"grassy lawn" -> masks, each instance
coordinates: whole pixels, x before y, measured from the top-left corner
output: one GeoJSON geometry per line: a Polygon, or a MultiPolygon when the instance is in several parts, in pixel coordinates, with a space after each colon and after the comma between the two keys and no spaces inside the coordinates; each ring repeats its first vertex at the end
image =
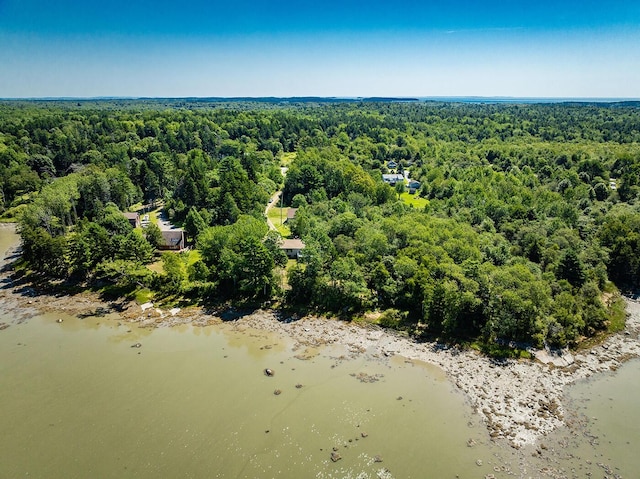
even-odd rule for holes
{"type": "Polygon", "coordinates": [[[290,286],[288,282],[288,277],[289,271],[293,268],[298,264],[297,260],[289,259],[286,266],[283,268],[277,268],[274,273],[279,277],[280,287],[285,291],[290,289],[290,286]]]}
{"type": "MultiPolygon", "coordinates": [[[[181,253],[177,253],[169,252],[172,254],[179,254],[183,262],[185,268],[187,268],[202,258],[200,251],[194,249],[181,253]]],[[[147,265],[147,268],[159,274],[164,274],[164,271],[162,259],[159,258],[155,261],[147,265]]]]}
{"type": "Polygon", "coordinates": [[[158,216],[161,212],[163,208],[163,204],[158,202],[156,207],[152,210],[151,210],[146,213],[144,211],[144,206],[141,202],[130,206],[129,211],[139,212],[141,220],[145,214],[148,214],[150,222],[157,224],[158,220],[158,216]]]}
{"type": "Polygon", "coordinates": [[[281,159],[280,160],[281,166],[286,167],[288,167],[290,163],[294,160],[296,156],[296,152],[288,152],[286,153],[282,153],[281,159]]]}
{"type": "Polygon", "coordinates": [[[129,206],[129,210],[135,212],[142,212],[143,204],[142,202],[139,202],[135,204],[129,206]]]}
{"type": "Polygon", "coordinates": [[[161,259],[147,265],[147,268],[154,272],[158,273],[159,274],[164,274],[163,263],[161,259]]]}
{"type": "Polygon", "coordinates": [[[268,216],[280,234],[285,238],[289,237],[291,235],[291,231],[289,229],[286,224],[282,223],[286,221],[288,207],[281,208],[275,206],[270,208],[268,212],[268,216]],[[283,221],[281,223],[281,216],[283,221]],[[281,215],[282,211],[282,217],[281,215]]]}
{"type": "Polygon", "coordinates": [[[419,197],[418,195],[412,195],[407,192],[400,194],[400,198],[405,204],[410,205],[417,209],[422,210],[430,203],[426,198],[419,197]]]}
{"type": "MultiPolygon", "coordinates": [[[[158,218],[163,208],[162,206],[159,206],[154,209],[148,212],[149,217],[149,221],[154,224],[158,225],[158,218]]],[[[141,213],[141,219],[143,218],[144,214],[145,213],[141,213]]]]}

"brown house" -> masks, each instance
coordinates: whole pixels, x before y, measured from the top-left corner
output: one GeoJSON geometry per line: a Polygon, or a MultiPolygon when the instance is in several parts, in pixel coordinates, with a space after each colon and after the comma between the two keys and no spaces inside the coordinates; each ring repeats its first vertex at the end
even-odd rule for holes
{"type": "Polygon", "coordinates": [[[124,216],[134,228],[140,227],[141,225],[140,214],[136,212],[127,212],[123,213],[124,216]]]}
{"type": "Polygon", "coordinates": [[[180,251],[185,248],[185,235],[183,230],[179,229],[175,229],[173,230],[167,230],[161,231],[163,240],[163,243],[158,246],[158,249],[165,250],[180,251]]]}
{"type": "Polygon", "coordinates": [[[284,239],[280,247],[290,259],[299,259],[300,255],[305,246],[301,239],[284,239]]]}

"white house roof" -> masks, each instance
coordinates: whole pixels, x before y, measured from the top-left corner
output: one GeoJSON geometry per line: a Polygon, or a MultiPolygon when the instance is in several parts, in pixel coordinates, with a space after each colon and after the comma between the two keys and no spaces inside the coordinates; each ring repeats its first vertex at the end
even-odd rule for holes
{"type": "Polygon", "coordinates": [[[284,239],[281,245],[281,249],[304,249],[305,246],[302,240],[298,239],[284,239]]]}
{"type": "Polygon", "coordinates": [[[383,174],[382,177],[383,177],[383,181],[388,182],[392,182],[403,181],[405,177],[401,174],[383,174]]]}

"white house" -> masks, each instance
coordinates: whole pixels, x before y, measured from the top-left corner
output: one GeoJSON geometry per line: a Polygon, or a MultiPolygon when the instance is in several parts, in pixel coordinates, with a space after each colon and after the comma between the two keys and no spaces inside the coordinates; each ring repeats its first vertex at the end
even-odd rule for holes
{"type": "Polygon", "coordinates": [[[290,259],[298,259],[301,253],[305,246],[302,240],[298,239],[284,239],[280,247],[290,259]]]}
{"type": "Polygon", "coordinates": [[[392,186],[399,182],[403,182],[405,177],[401,174],[383,174],[382,176],[384,182],[392,186]]]}

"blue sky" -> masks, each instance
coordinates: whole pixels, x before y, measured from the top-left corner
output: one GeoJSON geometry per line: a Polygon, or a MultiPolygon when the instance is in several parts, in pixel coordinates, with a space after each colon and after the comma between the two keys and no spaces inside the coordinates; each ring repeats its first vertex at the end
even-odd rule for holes
{"type": "Polygon", "coordinates": [[[481,96],[640,98],[640,1],[612,0],[608,2],[578,1],[409,1],[258,1],[154,1],[0,0],[0,97],[91,96],[481,96]]]}

